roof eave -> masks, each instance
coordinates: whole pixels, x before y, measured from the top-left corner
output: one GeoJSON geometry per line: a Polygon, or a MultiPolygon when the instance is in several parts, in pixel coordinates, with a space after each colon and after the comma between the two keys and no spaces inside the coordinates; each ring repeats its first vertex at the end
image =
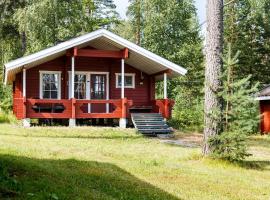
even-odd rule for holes
{"type": "Polygon", "coordinates": [[[261,97],[257,97],[254,99],[260,101],[263,100],[270,100],[270,96],[259,96],[261,97]]]}

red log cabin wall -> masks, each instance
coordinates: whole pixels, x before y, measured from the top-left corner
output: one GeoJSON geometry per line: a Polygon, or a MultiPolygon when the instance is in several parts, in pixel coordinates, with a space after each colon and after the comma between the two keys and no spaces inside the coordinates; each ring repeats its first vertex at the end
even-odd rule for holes
{"type": "MultiPolygon", "coordinates": [[[[32,98],[39,99],[40,71],[61,71],[61,99],[68,99],[68,72],[71,71],[71,58],[66,56],[61,57],[40,65],[27,70],[26,73],[26,98],[32,98]]],[[[109,99],[121,99],[121,89],[116,87],[116,77],[115,73],[121,73],[121,60],[117,59],[98,58],[76,57],[75,60],[75,71],[82,71],[105,72],[109,72],[109,99]]],[[[133,67],[125,64],[125,73],[135,73],[135,88],[125,88],[125,95],[129,100],[133,100],[133,105],[150,105],[152,100],[154,99],[155,91],[155,84],[152,77],[146,74],[142,74],[145,79],[141,80],[141,72],[133,67]],[[140,84],[141,81],[144,84],[140,84]]],[[[23,118],[23,103],[16,99],[18,98],[22,98],[22,72],[16,75],[13,87],[14,108],[13,109],[14,113],[19,119],[23,118]]]]}
{"type": "Polygon", "coordinates": [[[14,82],[13,83],[13,112],[19,120],[23,118],[23,114],[24,104],[22,97],[23,99],[22,88],[22,73],[20,73],[16,75],[16,78],[14,82]]]}
{"type": "Polygon", "coordinates": [[[262,116],[261,117],[261,125],[260,123],[261,128],[261,132],[264,133],[270,133],[270,100],[263,100],[265,101],[260,101],[260,111],[262,116]]]}

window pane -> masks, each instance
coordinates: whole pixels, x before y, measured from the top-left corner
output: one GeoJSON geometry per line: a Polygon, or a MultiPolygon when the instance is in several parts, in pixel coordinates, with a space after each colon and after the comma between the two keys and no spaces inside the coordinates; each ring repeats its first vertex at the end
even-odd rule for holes
{"type": "Polygon", "coordinates": [[[122,84],[121,79],[122,81],[121,77],[122,79],[121,75],[118,75],[118,86],[121,86],[122,84]]]}
{"type": "Polygon", "coordinates": [[[132,86],[132,78],[134,77],[130,76],[125,76],[125,86],[132,86]]]}
{"type": "Polygon", "coordinates": [[[53,99],[57,99],[58,95],[57,97],[57,91],[51,91],[51,98],[53,99]]]}
{"type": "Polygon", "coordinates": [[[86,99],[86,75],[82,74],[75,74],[74,92],[74,97],[78,99],[86,99]]]}
{"type": "Polygon", "coordinates": [[[50,81],[53,82],[58,82],[58,74],[50,74],[50,81]]]}
{"type": "Polygon", "coordinates": [[[75,77],[75,82],[85,82],[86,80],[86,75],[80,74],[76,74],[75,77]]]}
{"type": "Polygon", "coordinates": [[[43,98],[48,99],[57,99],[58,97],[59,81],[60,81],[59,76],[59,74],[49,74],[44,73],[43,75],[42,73],[42,82],[43,80],[42,86],[42,90],[43,98]]]}
{"type": "Polygon", "coordinates": [[[50,97],[50,91],[44,91],[43,94],[43,98],[45,99],[49,99],[50,97]]]}
{"type": "Polygon", "coordinates": [[[57,83],[53,83],[53,81],[50,85],[50,87],[51,85],[50,90],[57,90],[58,86],[57,87],[57,83]]]}
{"type": "Polygon", "coordinates": [[[50,90],[50,83],[46,82],[47,83],[43,83],[43,90],[50,90]]]}
{"type": "Polygon", "coordinates": [[[43,74],[43,83],[49,83],[50,81],[49,82],[50,78],[49,76],[51,75],[48,74],[43,74]]]}

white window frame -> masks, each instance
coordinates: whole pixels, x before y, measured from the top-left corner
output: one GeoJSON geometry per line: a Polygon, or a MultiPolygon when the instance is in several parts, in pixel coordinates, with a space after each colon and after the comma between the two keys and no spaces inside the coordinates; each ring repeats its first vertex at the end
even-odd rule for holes
{"type": "MultiPolygon", "coordinates": [[[[84,99],[85,100],[89,99],[90,94],[89,83],[90,85],[89,80],[89,72],[79,71],[75,71],[74,76],[77,75],[86,75],[86,93],[85,97],[87,98],[84,99]]],[[[71,71],[68,71],[68,94],[70,100],[71,97],[71,71]]],[[[74,94],[75,96],[75,91],[74,94]]],[[[83,99],[81,99],[82,101],[83,99]]]]}
{"type": "Polygon", "coordinates": [[[62,72],[60,71],[39,71],[40,75],[39,88],[39,93],[40,99],[44,99],[43,96],[43,74],[58,74],[59,77],[58,82],[57,99],[60,100],[61,98],[61,82],[62,78],[61,76],[62,72]]]}
{"type": "MultiPolygon", "coordinates": [[[[124,86],[124,88],[129,88],[134,89],[135,87],[135,73],[125,73],[124,76],[131,76],[132,78],[132,85],[130,86],[124,86]]],[[[120,75],[121,77],[121,73],[115,73],[116,79],[116,88],[121,88],[120,84],[119,86],[118,84],[118,80],[120,75]]]]}

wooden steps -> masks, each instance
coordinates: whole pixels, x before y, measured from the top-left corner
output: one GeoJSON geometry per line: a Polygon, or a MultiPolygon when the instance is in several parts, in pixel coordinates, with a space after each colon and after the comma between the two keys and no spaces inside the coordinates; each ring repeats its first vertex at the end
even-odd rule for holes
{"type": "Polygon", "coordinates": [[[132,121],[136,129],[143,134],[149,135],[164,134],[168,134],[173,132],[172,130],[167,124],[161,114],[157,113],[132,113],[131,115],[132,121]]]}

